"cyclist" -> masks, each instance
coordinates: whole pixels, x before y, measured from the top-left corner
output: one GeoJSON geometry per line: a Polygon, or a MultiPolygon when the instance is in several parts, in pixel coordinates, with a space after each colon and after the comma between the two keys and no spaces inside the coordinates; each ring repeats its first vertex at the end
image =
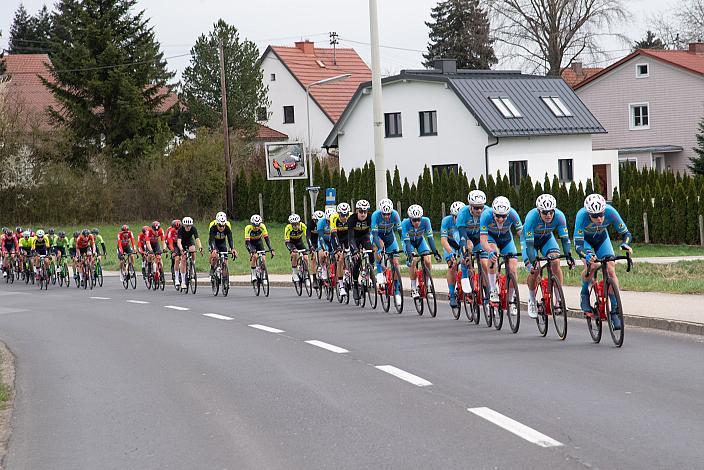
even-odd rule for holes
{"type": "MultiPolygon", "coordinates": [[[[432,253],[437,261],[442,260],[435,246],[430,218],[423,216],[423,208],[417,204],[412,204],[407,211],[408,218],[404,219],[402,223],[402,238],[404,245],[404,250],[407,257],[407,266],[411,268],[414,251],[423,258],[422,260],[428,270],[433,269],[429,255],[432,253]]],[[[409,269],[411,284],[411,295],[414,299],[419,297],[415,269],[409,269]]]]}
{"type": "MultiPolygon", "coordinates": [[[[585,270],[582,275],[582,284],[580,305],[583,312],[587,313],[591,312],[589,297],[589,290],[593,273],[599,267],[596,260],[615,256],[608,232],[608,228],[611,224],[622,237],[620,248],[631,254],[633,249],[629,246],[632,236],[618,212],[611,206],[607,204],[603,196],[599,194],[590,194],[585,198],[584,207],[580,209],[576,215],[574,236],[576,252],[585,260],[585,270]]],[[[612,294],[609,299],[612,309],[611,318],[614,329],[620,329],[621,325],[616,310],[618,306],[616,297],[612,294]]],[[[618,279],[616,275],[614,261],[608,261],[607,268],[609,275],[618,287],[618,279]]]]}
{"type": "Polygon", "coordinates": [[[142,226],[141,232],[138,236],[138,241],[137,246],[138,252],[141,256],[141,266],[142,274],[143,278],[146,277],[146,264],[148,256],[147,241],[147,235],[149,231],[149,226],[142,226]]]}
{"type": "MultiPolygon", "coordinates": [[[[227,219],[226,213],[221,211],[216,214],[216,218],[209,223],[209,230],[208,245],[210,252],[210,276],[213,277],[218,261],[219,253],[224,253],[231,252],[233,257],[237,257],[237,252],[234,246],[231,224],[227,219]]],[[[227,257],[224,261],[227,262],[227,257]]]]}
{"type": "Polygon", "coordinates": [[[459,213],[466,205],[461,201],[455,201],[450,207],[450,214],[443,218],[441,224],[441,245],[443,246],[444,258],[448,265],[448,269],[446,278],[449,291],[449,303],[452,308],[457,307],[457,300],[455,294],[455,281],[457,273],[457,262],[460,252],[460,240],[459,231],[456,224],[459,213]]]}
{"type": "MultiPolygon", "coordinates": [[[[535,270],[537,253],[539,250],[544,258],[552,258],[560,255],[560,250],[553,233],[556,229],[569,266],[574,266],[574,261],[571,255],[571,246],[564,213],[558,209],[556,200],[551,194],[542,194],[536,200],[536,207],[530,210],[526,216],[521,237],[521,244],[522,258],[529,273],[527,283],[529,290],[528,313],[530,318],[537,318],[536,295],[537,282],[540,272],[535,270]]],[[[550,269],[562,285],[563,276],[559,260],[554,258],[550,262],[550,269]]]]}
{"type": "MultiPolygon", "coordinates": [[[[288,219],[288,223],[284,230],[284,242],[291,255],[292,279],[293,283],[298,281],[298,272],[297,268],[299,255],[298,251],[306,250],[308,248],[303,240],[307,240],[307,228],[306,224],[302,222],[300,216],[297,214],[291,214],[288,219]]],[[[309,258],[307,253],[303,254],[304,262],[309,266],[309,258]]]]}
{"type": "MultiPolygon", "coordinates": [[[[353,298],[358,301],[359,293],[358,283],[361,264],[361,250],[372,250],[371,227],[371,218],[369,215],[370,204],[367,200],[361,199],[355,203],[355,213],[350,216],[348,220],[348,242],[353,259],[352,271],[353,289],[353,298]]],[[[368,261],[370,265],[374,263],[373,253],[368,253],[368,261]]]]}
{"type": "Polygon", "coordinates": [[[157,272],[155,261],[161,259],[161,255],[165,249],[165,235],[159,221],[155,220],[148,229],[146,235],[146,245],[149,255],[149,262],[152,263],[152,272],[155,273],[157,272]]]}
{"type": "Polygon", "coordinates": [[[54,249],[54,243],[56,239],[55,229],[53,228],[49,228],[46,232],[47,237],[48,235],[49,241],[49,252],[50,256],[53,256],[55,250],[54,249]]]}
{"type": "MultiPolygon", "coordinates": [[[[504,255],[517,253],[511,228],[514,228],[520,237],[523,228],[520,216],[511,206],[510,201],[505,196],[497,196],[492,203],[492,207],[482,212],[480,223],[480,240],[482,248],[491,264],[487,272],[490,286],[490,300],[493,304],[499,301],[499,296],[496,286],[496,282],[498,266],[497,259],[499,253],[504,255]]],[[[516,277],[517,261],[515,257],[508,260],[508,270],[516,277]]]]}
{"type": "Polygon", "coordinates": [[[124,258],[126,254],[133,267],[134,265],[134,253],[136,250],[134,237],[132,232],[127,224],[124,224],[117,236],[117,254],[120,264],[120,280],[123,281],[123,272],[125,265],[124,258]]]}
{"type": "MultiPolygon", "coordinates": [[[[393,264],[398,271],[398,260],[399,246],[394,231],[401,233],[401,219],[399,214],[393,207],[393,202],[387,198],[383,198],[378,205],[378,209],[372,215],[372,225],[371,229],[374,244],[377,248],[376,266],[377,270],[377,285],[382,287],[385,283],[385,279],[381,262],[383,252],[391,257],[393,264]]],[[[396,299],[395,300],[398,305],[401,301],[402,292],[395,292],[396,299]]]]}
{"type": "Polygon", "coordinates": [[[49,264],[50,242],[49,238],[41,228],[36,233],[36,235],[30,239],[31,243],[31,250],[34,256],[33,261],[34,273],[36,278],[39,279],[39,266],[40,256],[45,256],[43,262],[45,269],[49,270],[49,264]]]}
{"type": "Polygon", "coordinates": [[[2,231],[2,236],[0,236],[0,250],[3,260],[3,277],[6,277],[10,268],[10,259],[13,258],[18,250],[18,242],[17,238],[12,230],[6,227],[2,231]]]}
{"type": "Polygon", "coordinates": [[[327,268],[323,270],[323,266],[328,266],[329,255],[332,251],[332,243],[330,219],[335,212],[334,207],[328,207],[325,209],[324,216],[318,222],[317,226],[318,238],[318,253],[320,265],[320,280],[327,280],[329,272],[327,268]]]}
{"type": "Polygon", "coordinates": [[[26,263],[30,256],[32,248],[31,238],[31,234],[30,230],[25,230],[22,234],[22,238],[19,239],[19,251],[22,269],[24,270],[26,263]]]}
{"type": "Polygon", "coordinates": [[[101,261],[101,256],[105,256],[106,256],[106,246],[103,238],[98,228],[92,228],[91,233],[95,239],[96,247],[102,247],[102,255],[101,255],[100,250],[95,249],[98,256],[98,261],[101,261]]]}
{"type": "Polygon", "coordinates": [[[61,267],[62,258],[68,254],[69,246],[69,241],[64,231],[59,231],[55,239],[53,247],[56,260],[57,266],[61,267]]]}
{"type": "MultiPolygon", "coordinates": [[[[265,240],[268,250],[271,251],[272,259],[275,255],[275,251],[271,247],[267,228],[259,214],[253,214],[250,219],[250,224],[246,226],[244,232],[245,244],[250,254],[251,282],[256,281],[256,257],[257,251],[264,251],[263,242],[265,240]]],[[[264,265],[266,261],[266,257],[265,253],[262,257],[262,262],[264,265]]]]}
{"type": "Polygon", "coordinates": [[[180,266],[180,252],[176,243],[178,232],[182,222],[178,219],[174,219],[166,233],[166,244],[171,253],[171,271],[174,276],[174,284],[178,277],[176,273],[178,270],[173,267],[180,266]]]}
{"type": "Polygon", "coordinates": [[[347,223],[351,209],[348,203],[343,202],[337,205],[336,212],[331,215],[330,222],[331,237],[333,244],[333,248],[336,252],[335,256],[337,264],[337,277],[338,287],[341,297],[345,297],[347,293],[345,289],[343,278],[345,270],[345,253],[349,251],[348,230],[347,223]]]}
{"type": "MultiPolygon", "coordinates": [[[[325,217],[325,212],[318,210],[313,213],[311,220],[307,227],[307,237],[308,245],[311,250],[309,273],[317,273],[317,254],[318,240],[319,236],[317,226],[318,222],[325,217]],[[311,255],[315,252],[316,256],[311,255]]],[[[315,283],[313,287],[318,287],[315,283]]]]}
{"type": "Polygon", "coordinates": [[[460,234],[460,241],[462,246],[469,254],[468,259],[463,261],[461,265],[462,279],[462,290],[467,293],[472,292],[472,286],[469,280],[468,274],[472,256],[479,256],[482,268],[485,272],[488,271],[488,263],[487,259],[482,257],[482,248],[480,240],[480,224],[481,216],[484,210],[489,208],[486,204],[487,199],[485,193],[480,190],[472,190],[468,195],[468,205],[461,209],[458,215],[456,224],[460,234]]]}
{"type": "Polygon", "coordinates": [[[187,216],[182,219],[182,223],[177,236],[177,244],[178,248],[181,253],[179,278],[177,286],[181,285],[186,288],[185,280],[186,276],[186,265],[187,259],[186,252],[195,253],[196,247],[201,254],[203,251],[200,239],[192,218],[187,216]]]}
{"type": "Polygon", "coordinates": [[[76,240],[80,234],[80,231],[75,231],[72,237],[69,241],[69,252],[71,259],[72,263],[72,267],[74,275],[74,279],[77,285],[79,277],[78,274],[77,263],[78,259],[76,251],[76,240]]]}
{"type": "Polygon", "coordinates": [[[90,262],[92,254],[96,252],[95,240],[94,238],[88,229],[83,229],[80,235],[76,239],[76,247],[78,258],[78,266],[80,274],[80,281],[89,282],[88,280],[84,278],[83,270],[81,268],[85,262],[90,262]]]}

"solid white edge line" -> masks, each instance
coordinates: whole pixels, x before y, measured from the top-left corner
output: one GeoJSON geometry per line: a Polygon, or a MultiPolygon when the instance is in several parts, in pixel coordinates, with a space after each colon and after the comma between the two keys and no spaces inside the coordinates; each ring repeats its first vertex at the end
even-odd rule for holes
{"type": "Polygon", "coordinates": [[[90,299],[103,300],[109,300],[112,298],[104,297],[100,297],[94,296],[89,298],[92,298],[90,299]]]}
{"type": "Polygon", "coordinates": [[[251,324],[247,326],[257,329],[273,333],[282,333],[285,331],[279,329],[263,325],[257,324],[251,324]]]}
{"type": "Polygon", "coordinates": [[[146,304],[150,303],[148,301],[134,300],[127,300],[126,302],[130,303],[139,304],[146,304]]]}
{"type": "Polygon", "coordinates": [[[380,366],[375,366],[376,368],[394,376],[417,386],[429,386],[433,383],[422,378],[398,368],[391,365],[382,365],[380,366]]]}
{"type": "Polygon", "coordinates": [[[350,352],[346,349],[327,343],[317,340],[307,340],[306,343],[328,350],[335,353],[347,353],[350,352]]]}
{"type": "Polygon", "coordinates": [[[171,305],[167,305],[163,307],[166,308],[182,311],[186,311],[191,309],[188,309],[190,308],[177,306],[171,305]]]}
{"type": "Polygon", "coordinates": [[[231,317],[226,316],[213,313],[204,313],[203,316],[205,316],[217,319],[224,320],[233,320],[233,318],[231,317]]]}
{"type": "Polygon", "coordinates": [[[542,447],[555,447],[562,446],[563,444],[521,423],[510,418],[487,407],[468,408],[468,410],[474,414],[483,418],[523,439],[542,447]]]}

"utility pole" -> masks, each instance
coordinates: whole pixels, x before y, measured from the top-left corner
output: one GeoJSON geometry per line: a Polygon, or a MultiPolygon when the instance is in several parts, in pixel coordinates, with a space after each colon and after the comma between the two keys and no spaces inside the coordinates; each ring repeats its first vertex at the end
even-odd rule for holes
{"type": "Polygon", "coordinates": [[[338,41],[338,34],[335,32],[331,32],[329,33],[330,41],[330,45],[333,46],[333,65],[337,65],[336,62],[336,46],[339,42],[338,41]]]}
{"type": "Polygon", "coordinates": [[[372,70],[373,125],[374,133],[375,176],[376,200],[377,202],[387,197],[386,176],[386,170],[383,149],[383,115],[380,54],[378,21],[377,6],[377,0],[369,0],[371,56],[372,70]]]}
{"type": "Polygon", "coordinates": [[[227,99],[224,60],[224,47],[221,39],[218,46],[219,52],[220,71],[222,114],[224,141],[224,155],[226,170],[226,211],[229,218],[234,216],[233,204],[232,181],[232,167],[229,149],[229,133],[228,124],[227,99]]]}

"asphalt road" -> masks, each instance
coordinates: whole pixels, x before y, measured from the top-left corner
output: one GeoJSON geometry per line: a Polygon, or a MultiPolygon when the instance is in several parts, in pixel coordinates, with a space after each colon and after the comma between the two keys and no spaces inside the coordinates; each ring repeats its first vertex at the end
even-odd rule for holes
{"type": "Polygon", "coordinates": [[[271,298],[255,298],[249,288],[233,288],[228,298],[213,298],[204,286],[195,297],[174,292],[124,291],[115,278],[107,278],[105,287],[92,291],[52,288],[45,293],[23,285],[0,285],[0,337],[16,354],[17,398],[6,469],[139,469],[448,468],[561,468],[641,469],[646,468],[704,469],[704,338],[630,328],[622,349],[614,349],[607,331],[601,345],[592,344],[583,321],[570,320],[568,341],[538,337],[534,324],[525,317],[518,335],[453,320],[443,303],[436,319],[417,316],[410,303],[402,316],[296,297],[292,289],[272,289],[271,298]]]}

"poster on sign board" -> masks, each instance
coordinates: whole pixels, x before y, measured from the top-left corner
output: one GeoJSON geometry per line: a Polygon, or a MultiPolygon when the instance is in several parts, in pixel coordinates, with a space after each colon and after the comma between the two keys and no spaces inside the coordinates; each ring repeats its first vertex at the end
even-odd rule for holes
{"type": "Polygon", "coordinates": [[[303,144],[299,142],[277,142],[275,143],[266,143],[265,147],[267,178],[269,180],[280,180],[303,179],[308,178],[308,169],[303,144]]]}

